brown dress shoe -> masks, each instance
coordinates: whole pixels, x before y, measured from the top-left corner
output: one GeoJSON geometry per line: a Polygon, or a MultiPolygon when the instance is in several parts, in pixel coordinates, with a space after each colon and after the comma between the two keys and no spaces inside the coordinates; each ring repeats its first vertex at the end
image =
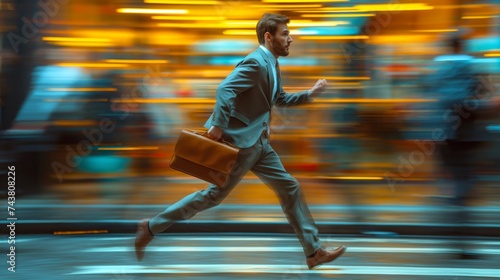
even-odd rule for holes
{"type": "Polygon", "coordinates": [[[339,246],[339,247],[333,250],[326,250],[325,248],[321,248],[317,250],[313,257],[307,257],[306,261],[309,268],[310,269],[311,269],[319,265],[330,262],[334,260],[340,256],[346,251],[346,247],[344,246],[339,246]]]}
{"type": "Polygon", "coordinates": [[[154,235],[151,235],[151,234],[148,227],[149,219],[144,219],[139,222],[136,235],[135,244],[135,250],[138,261],[142,260],[144,256],[146,246],[154,239],[154,235]]]}

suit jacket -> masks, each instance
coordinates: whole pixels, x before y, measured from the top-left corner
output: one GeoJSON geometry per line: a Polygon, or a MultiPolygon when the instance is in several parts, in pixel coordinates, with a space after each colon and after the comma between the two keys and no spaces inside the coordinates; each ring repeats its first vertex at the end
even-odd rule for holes
{"type": "Polygon", "coordinates": [[[255,144],[261,135],[268,127],[272,108],[274,105],[281,106],[287,106],[303,104],[311,101],[307,91],[303,91],[292,94],[288,94],[283,90],[281,80],[278,83],[278,93],[273,96],[272,92],[274,81],[271,66],[265,53],[262,49],[258,49],[249,54],[241,61],[237,64],[235,68],[221,83],[218,87],[216,93],[216,103],[212,114],[205,124],[206,129],[214,125],[224,130],[223,137],[226,141],[230,142],[236,146],[242,148],[248,148],[255,144]]]}

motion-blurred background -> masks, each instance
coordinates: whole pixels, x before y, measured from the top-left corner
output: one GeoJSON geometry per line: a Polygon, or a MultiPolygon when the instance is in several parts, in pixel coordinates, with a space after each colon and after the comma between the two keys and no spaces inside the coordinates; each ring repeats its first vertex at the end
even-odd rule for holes
{"type": "MultiPolygon", "coordinates": [[[[1,0],[0,5],[1,153],[2,173],[7,174],[7,166],[16,166],[16,193],[18,205],[26,219],[86,218],[86,211],[40,211],[52,207],[88,205],[126,207],[155,204],[154,212],[207,184],[168,168],[177,135],[182,128],[200,129],[213,109],[216,87],[243,57],[258,46],[254,26],[265,11],[289,15],[293,41],[289,56],[279,58],[286,91],[291,92],[311,88],[319,77],[329,82],[329,89],[310,106],[275,109],[272,140],[286,168],[300,180],[315,216],[319,221],[434,222],[454,189],[440,163],[438,148],[443,139],[437,134],[443,122],[443,113],[437,109],[434,74],[449,52],[448,38],[459,35],[463,42],[463,53],[472,56],[471,65],[481,85],[475,96],[486,103],[500,94],[500,0],[435,0],[431,1],[341,0],[296,1],[292,0],[41,0],[1,0]]],[[[500,166],[500,117],[496,108],[475,114],[474,123],[484,128],[480,133],[482,145],[476,153],[472,207],[476,222],[498,222],[500,166]]],[[[225,201],[226,207],[203,214],[220,220],[261,221],[283,220],[276,197],[250,173],[225,201]]],[[[114,219],[134,219],[148,215],[147,210],[99,212],[114,219]]],[[[468,116],[459,103],[456,112],[465,124],[468,116]]],[[[7,196],[7,187],[0,191],[7,196]]]]}

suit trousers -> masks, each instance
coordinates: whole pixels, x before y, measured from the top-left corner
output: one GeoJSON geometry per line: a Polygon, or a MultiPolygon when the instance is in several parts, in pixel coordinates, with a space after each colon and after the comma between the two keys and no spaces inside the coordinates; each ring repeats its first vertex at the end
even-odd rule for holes
{"type": "Polygon", "coordinates": [[[149,226],[153,234],[160,233],[166,230],[177,221],[189,219],[201,211],[214,207],[221,203],[224,199],[241,180],[248,171],[252,171],[261,180],[276,193],[279,199],[282,209],[299,240],[306,256],[314,254],[321,246],[318,236],[318,231],[304,198],[298,181],[286,171],[278,155],[271,146],[264,132],[257,142],[251,148],[241,149],[234,166],[226,183],[221,187],[211,184],[206,189],[192,193],[168,207],[150,220],[149,226]]]}

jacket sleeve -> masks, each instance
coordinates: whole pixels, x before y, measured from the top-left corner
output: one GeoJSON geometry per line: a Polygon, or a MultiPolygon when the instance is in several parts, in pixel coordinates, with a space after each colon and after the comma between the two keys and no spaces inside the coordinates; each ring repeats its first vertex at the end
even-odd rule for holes
{"type": "Polygon", "coordinates": [[[218,87],[216,93],[216,102],[213,115],[212,116],[212,124],[223,129],[227,128],[228,126],[231,110],[233,107],[235,97],[245,91],[253,87],[257,82],[259,70],[259,65],[255,59],[249,58],[251,59],[246,59],[240,62],[232,72],[224,79],[218,87]]]}
{"type": "Polygon", "coordinates": [[[282,87],[280,87],[280,92],[275,104],[276,106],[281,107],[292,106],[304,104],[312,102],[313,100],[308,93],[308,91],[302,91],[291,94],[286,93],[282,87]]]}

